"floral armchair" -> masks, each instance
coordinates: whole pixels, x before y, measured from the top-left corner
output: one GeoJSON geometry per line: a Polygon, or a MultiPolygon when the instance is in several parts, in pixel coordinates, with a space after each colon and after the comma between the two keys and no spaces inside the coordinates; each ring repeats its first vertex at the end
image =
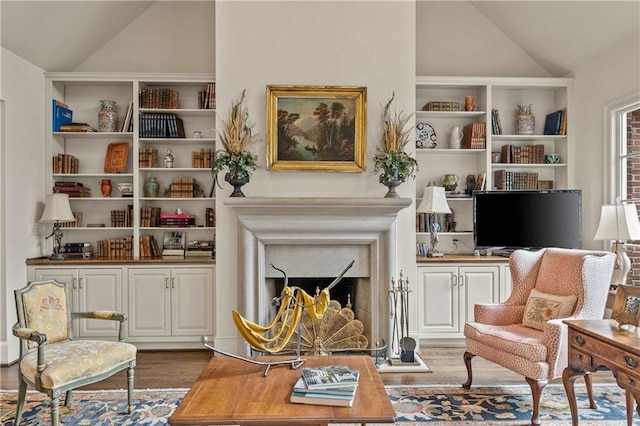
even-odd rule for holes
{"type": "Polygon", "coordinates": [[[53,426],[59,425],[59,397],[65,391],[65,406],[70,405],[72,389],[102,380],[122,370],[127,369],[128,393],[128,413],[131,409],[137,350],[135,346],[122,341],[123,325],[127,317],[120,313],[109,311],[74,313],[70,312],[70,293],[65,285],[52,280],[30,282],[25,288],[14,290],[16,303],[18,322],[12,327],[13,334],[21,339],[19,367],[19,388],[15,424],[20,425],[28,384],[51,398],[51,422],[53,426]],[[118,341],[74,340],[72,334],[71,321],[77,318],[90,318],[120,322],[118,341]]]}
{"type": "MultiPolygon", "coordinates": [[[[533,252],[518,250],[513,253],[509,260],[513,289],[511,296],[503,304],[476,304],[474,310],[474,322],[465,323],[466,350],[464,357],[468,378],[462,387],[470,388],[473,379],[471,360],[476,355],[523,375],[531,388],[533,400],[532,425],[540,425],[539,406],[542,391],[550,379],[559,378],[568,364],[567,326],[562,323],[566,319],[602,319],[616,255],[609,252],[548,248],[533,252]]],[[[588,373],[585,377],[591,407],[595,407],[591,390],[591,377],[588,373]]]]}

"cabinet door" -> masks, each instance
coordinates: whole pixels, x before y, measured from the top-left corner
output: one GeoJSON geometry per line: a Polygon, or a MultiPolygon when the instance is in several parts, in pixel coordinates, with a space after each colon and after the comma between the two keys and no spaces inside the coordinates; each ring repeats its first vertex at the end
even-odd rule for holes
{"type": "Polygon", "coordinates": [[[512,283],[510,270],[509,265],[501,266],[500,287],[500,297],[499,301],[502,303],[507,300],[507,298],[511,295],[512,289],[512,283]]]}
{"type": "Polygon", "coordinates": [[[461,300],[460,310],[465,314],[461,319],[462,326],[465,321],[473,321],[474,317],[474,308],[475,304],[484,303],[497,303],[499,299],[500,266],[462,266],[459,271],[459,285],[464,296],[461,300]]]}
{"type": "Polygon", "coordinates": [[[179,336],[192,336],[213,335],[214,306],[213,295],[214,281],[212,268],[173,268],[171,280],[172,306],[172,335],[179,336]]]}
{"type": "Polygon", "coordinates": [[[460,328],[459,317],[459,299],[458,268],[447,266],[418,267],[418,333],[458,333],[460,328]]]}
{"type": "Polygon", "coordinates": [[[144,268],[129,268],[128,273],[128,336],[133,337],[162,336],[171,336],[171,313],[170,268],[148,269],[144,268]]]}
{"type": "MultiPolygon", "coordinates": [[[[87,312],[101,310],[108,310],[122,312],[122,268],[105,268],[103,269],[79,269],[79,275],[77,297],[77,306],[75,310],[81,312],[87,312]]],[[[92,319],[88,320],[75,320],[78,324],[78,337],[86,337],[107,338],[117,340],[119,328],[119,323],[115,321],[109,321],[92,319]]]]}

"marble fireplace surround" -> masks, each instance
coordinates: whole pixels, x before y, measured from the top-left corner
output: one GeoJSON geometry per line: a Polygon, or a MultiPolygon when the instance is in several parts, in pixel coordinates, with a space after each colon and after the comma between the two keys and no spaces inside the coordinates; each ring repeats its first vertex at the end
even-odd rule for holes
{"type": "MultiPolygon", "coordinates": [[[[245,318],[265,325],[270,320],[272,295],[268,292],[265,283],[271,272],[267,271],[266,253],[269,245],[277,246],[279,250],[286,246],[295,251],[296,247],[308,249],[310,245],[321,245],[323,249],[334,246],[337,251],[344,249],[349,256],[354,246],[365,245],[369,259],[367,275],[371,288],[370,296],[371,318],[367,320],[371,326],[370,341],[383,340],[390,343],[389,295],[390,279],[396,276],[396,218],[401,210],[411,205],[411,198],[327,198],[252,197],[248,198],[227,198],[224,203],[236,212],[238,219],[239,278],[238,295],[238,310],[245,318]]],[[[326,276],[335,276],[350,262],[350,257],[334,266],[339,270],[326,276]]],[[[247,354],[248,348],[244,342],[239,342],[239,351],[247,354]]],[[[355,271],[356,276],[364,273],[355,271]]]]}

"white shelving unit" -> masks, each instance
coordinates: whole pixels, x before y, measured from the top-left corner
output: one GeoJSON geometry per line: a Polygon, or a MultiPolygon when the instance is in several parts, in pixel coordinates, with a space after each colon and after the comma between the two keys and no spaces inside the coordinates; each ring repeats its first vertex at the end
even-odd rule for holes
{"type": "MultiPolygon", "coordinates": [[[[416,203],[419,204],[425,186],[430,183],[441,186],[442,175],[455,173],[459,178],[457,191],[466,191],[466,176],[485,173],[485,190],[495,189],[494,174],[496,170],[538,172],[538,181],[552,181],[554,190],[572,188],[571,160],[573,155],[573,79],[567,78],[470,77],[436,77],[418,76],[416,80],[416,124],[427,123],[433,127],[437,136],[435,149],[424,148],[416,149],[420,169],[417,179],[416,203]],[[499,152],[505,144],[517,146],[543,144],[545,153],[559,153],[560,164],[509,164],[492,162],[492,152],[499,152]],[[477,121],[486,123],[486,147],[482,149],[449,149],[449,138],[453,127],[462,127],[477,121]],[[515,118],[518,104],[531,104],[536,120],[535,135],[516,135],[515,118]],[[543,135],[546,115],[563,108],[567,109],[567,135],[543,135]],[[422,111],[423,107],[431,101],[459,102],[461,111],[422,111]],[[492,109],[498,109],[503,131],[500,135],[492,135],[492,109]],[[474,96],[476,105],[475,111],[464,111],[465,96],[474,96]]],[[[450,197],[448,202],[455,215],[455,232],[440,232],[439,250],[444,252],[467,253],[473,251],[473,205],[471,197],[450,197]]],[[[417,243],[429,243],[429,232],[417,232],[417,243]]]]}
{"type": "Polygon", "coordinates": [[[215,227],[205,225],[205,208],[215,208],[215,199],[211,196],[213,182],[209,168],[193,168],[192,153],[201,149],[216,150],[215,109],[198,109],[198,91],[206,89],[208,83],[215,82],[214,75],[97,74],[91,73],[46,73],[46,80],[46,149],[49,160],[59,153],[70,154],[80,159],[78,174],[54,174],[52,160],[47,161],[46,180],[46,193],[51,193],[55,181],[78,182],[91,189],[91,198],[70,198],[72,210],[82,212],[82,224],[76,228],[65,228],[65,241],[89,241],[96,247],[97,241],[116,238],[133,237],[133,259],[140,258],[139,240],[141,235],[153,235],[161,249],[164,231],[181,230],[187,232],[187,240],[211,240],[215,238],[215,227]],[[101,99],[115,100],[120,127],[129,103],[133,103],[133,132],[112,132],[78,133],[52,132],[52,99],[66,103],[73,112],[73,121],[87,123],[96,129],[101,99]],[[184,121],[185,138],[140,138],[140,113],[174,113],[184,121]],[[174,213],[178,208],[187,213],[195,215],[197,227],[189,228],[141,227],[141,207],[160,207],[163,213],[174,213]],[[165,87],[179,92],[178,109],[160,109],[140,108],[138,95],[143,88],[165,87]],[[108,145],[115,142],[129,142],[129,149],[125,173],[104,173],[104,161],[108,145]],[[196,198],[172,198],[164,193],[174,178],[195,178],[204,196],[196,198]],[[110,210],[125,210],[129,204],[133,206],[132,227],[111,227],[110,210]],[[158,161],[155,167],[139,167],[139,148],[152,147],[158,150],[158,161]],[[152,176],[157,178],[160,185],[160,197],[145,197],[145,181],[152,176]],[[117,188],[117,183],[133,183],[133,197],[122,197],[117,188]],[[113,188],[111,197],[103,197],[100,188],[101,179],[111,179],[113,188]],[[165,168],[163,158],[170,148],[174,157],[174,168],[165,168]],[[202,138],[193,138],[194,131],[200,131],[202,138]],[[88,227],[87,224],[104,224],[104,227],[88,227]]]}

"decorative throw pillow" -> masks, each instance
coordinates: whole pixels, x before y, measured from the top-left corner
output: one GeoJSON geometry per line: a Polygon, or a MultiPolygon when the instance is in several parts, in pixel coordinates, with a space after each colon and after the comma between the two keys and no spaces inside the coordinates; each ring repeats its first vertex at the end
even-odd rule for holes
{"type": "Polygon", "coordinates": [[[571,315],[575,307],[577,300],[577,296],[573,295],[567,296],[561,296],[543,293],[534,289],[530,293],[524,312],[522,325],[543,331],[546,322],[551,319],[565,318],[571,315]]]}

